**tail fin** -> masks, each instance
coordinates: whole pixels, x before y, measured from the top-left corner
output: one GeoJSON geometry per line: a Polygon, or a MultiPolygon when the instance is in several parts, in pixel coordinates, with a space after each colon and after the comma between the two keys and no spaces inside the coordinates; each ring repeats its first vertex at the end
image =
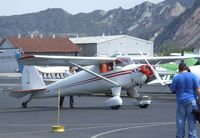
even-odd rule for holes
{"type": "Polygon", "coordinates": [[[27,90],[38,89],[42,89],[46,88],[46,86],[42,78],[37,69],[33,66],[25,66],[23,70],[22,77],[22,90],[27,90]]]}

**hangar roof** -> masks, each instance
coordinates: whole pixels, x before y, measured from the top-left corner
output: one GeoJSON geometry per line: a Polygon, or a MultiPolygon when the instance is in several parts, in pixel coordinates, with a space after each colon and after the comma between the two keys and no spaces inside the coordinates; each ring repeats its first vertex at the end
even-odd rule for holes
{"type": "Polygon", "coordinates": [[[80,50],[77,45],[73,44],[68,38],[64,37],[65,38],[59,37],[54,37],[56,38],[50,37],[42,37],[44,38],[36,37],[9,37],[4,39],[4,40],[8,40],[13,46],[13,47],[17,48],[21,48],[22,51],[27,52],[40,52],[44,53],[53,52],[57,53],[59,52],[63,53],[68,52],[79,52],[80,50]]]}
{"type": "Polygon", "coordinates": [[[116,39],[122,38],[124,37],[133,39],[138,41],[142,41],[150,43],[154,43],[153,42],[138,38],[126,35],[114,35],[106,36],[102,35],[104,36],[97,36],[87,37],[83,37],[69,38],[73,43],[77,44],[81,44],[96,43],[101,43],[116,39]]]}

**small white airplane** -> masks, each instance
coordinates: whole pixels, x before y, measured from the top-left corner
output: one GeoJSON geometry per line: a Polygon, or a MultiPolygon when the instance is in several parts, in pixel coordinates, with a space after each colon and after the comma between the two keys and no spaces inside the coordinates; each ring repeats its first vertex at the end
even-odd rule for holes
{"type": "MultiPolygon", "coordinates": [[[[165,81],[165,84],[171,84],[174,74],[175,76],[178,72],[178,69],[177,72],[172,74],[173,73],[167,73],[167,71],[166,71],[164,76],[162,77],[161,78],[164,83],[165,81]]],[[[197,77],[200,81],[200,74],[199,69],[200,71],[200,65],[195,65],[193,66],[189,66],[190,71],[197,76],[197,77]]],[[[156,84],[160,83],[160,80],[156,79],[152,81],[147,84],[156,84]]],[[[161,71],[158,71],[158,74],[161,74],[159,72],[161,71]]]]}
{"type": "MultiPolygon", "coordinates": [[[[58,90],[61,91],[61,96],[79,95],[83,94],[94,93],[104,93],[110,91],[112,92],[112,97],[105,101],[105,105],[114,109],[118,109],[122,104],[122,100],[120,96],[122,90],[125,90],[132,97],[137,99],[141,108],[147,108],[150,104],[151,100],[147,97],[140,97],[137,91],[136,87],[145,84],[149,82],[156,77],[160,82],[160,83],[164,85],[161,79],[155,70],[153,66],[151,66],[147,60],[154,61],[167,60],[175,60],[179,59],[192,58],[189,56],[157,57],[158,58],[147,57],[143,57],[132,59],[124,57],[116,57],[112,58],[104,57],[83,57],[61,56],[36,55],[30,56],[19,59],[20,64],[28,65],[47,66],[47,65],[54,66],[75,66],[83,70],[73,75],[46,86],[43,80],[37,70],[34,66],[25,66],[22,76],[22,91],[14,91],[10,92],[10,96],[20,98],[29,95],[29,97],[26,101],[22,103],[22,107],[26,108],[28,103],[31,99],[57,97],[58,95],[58,90]],[[131,61],[144,62],[145,60],[146,64],[136,64],[131,61]]],[[[200,56],[193,56],[192,57],[200,57],[200,56]]]]}
{"type": "Polygon", "coordinates": [[[5,53],[5,51],[4,50],[0,50],[0,53],[5,53]]]}

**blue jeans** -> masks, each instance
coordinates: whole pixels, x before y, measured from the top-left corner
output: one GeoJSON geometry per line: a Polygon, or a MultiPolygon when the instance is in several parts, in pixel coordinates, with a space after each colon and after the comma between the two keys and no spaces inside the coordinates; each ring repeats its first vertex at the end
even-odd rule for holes
{"type": "Polygon", "coordinates": [[[188,125],[188,138],[197,138],[196,129],[196,120],[192,112],[192,107],[196,105],[196,101],[189,101],[189,102],[177,104],[176,119],[176,125],[177,129],[176,138],[184,138],[185,134],[185,125],[187,119],[188,125]]]}

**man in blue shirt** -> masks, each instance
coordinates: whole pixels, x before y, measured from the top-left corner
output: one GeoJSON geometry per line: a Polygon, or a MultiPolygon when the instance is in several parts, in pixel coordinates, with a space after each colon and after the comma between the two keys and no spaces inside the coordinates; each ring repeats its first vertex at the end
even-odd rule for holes
{"type": "MultiPolygon", "coordinates": [[[[16,60],[20,59],[22,57],[22,53],[21,55],[20,51],[16,51],[15,54],[15,56],[16,60]]],[[[19,71],[17,72],[22,73],[23,71],[24,65],[19,63],[18,62],[19,71]]]]}
{"type": "Polygon", "coordinates": [[[193,106],[196,106],[196,100],[198,96],[198,101],[200,101],[200,84],[198,79],[195,75],[190,72],[189,73],[189,68],[183,63],[179,65],[179,70],[180,74],[176,75],[173,80],[171,85],[170,86],[171,91],[176,93],[177,106],[176,113],[176,123],[177,129],[176,138],[183,138],[185,135],[185,125],[187,119],[188,125],[188,138],[197,138],[196,129],[196,120],[192,111],[193,106]]]}

